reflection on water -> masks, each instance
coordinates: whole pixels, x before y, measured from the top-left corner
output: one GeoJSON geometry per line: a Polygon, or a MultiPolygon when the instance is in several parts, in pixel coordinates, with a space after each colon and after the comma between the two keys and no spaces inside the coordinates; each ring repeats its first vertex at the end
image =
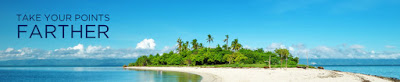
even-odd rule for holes
{"type": "Polygon", "coordinates": [[[88,82],[86,81],[95,82],[198,82],[201,80],[201,76],[193,74],[179,72],[159,71],[134,70],[123,69],[122,67],[0,67],[0,81],[15,82],[27,82],[25,81],[32,82],[88,82]]]}
{"type": "Polygon", "coordinates": [[[135,71],[139,71],[138,75],[140,76],[135,78],[137,78],[143,81],[159,82],[166,81],[172,81],[177,82],[175,81],[182,82],[198,82],[202,79],[201,76],[193,74],[187,73],[178,72],[164,71],[158,71],[146,70],[130,69],[126,69],[128,70],[135,71]]]}

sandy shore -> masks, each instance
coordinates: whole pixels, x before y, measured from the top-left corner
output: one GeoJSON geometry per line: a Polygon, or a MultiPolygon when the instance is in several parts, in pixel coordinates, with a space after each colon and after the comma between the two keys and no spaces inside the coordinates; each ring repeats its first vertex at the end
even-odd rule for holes
{"type": "Polygon", "coordinates": [[[131,69],[152,70],[171,71],[184,72],[197,74],[203,77],[202,82],[263,82],[267,81],[282,82],[335,82],[369,82],[367,81],[376,82],[391,82],[391,80],[381,78],[374,76],[354,73],[325,70],[317,69],[309,69],[291,68],[285,69],[275,68],[271,69],[257,68],[209,68],[189,67],[125,67],[131,69]]]}

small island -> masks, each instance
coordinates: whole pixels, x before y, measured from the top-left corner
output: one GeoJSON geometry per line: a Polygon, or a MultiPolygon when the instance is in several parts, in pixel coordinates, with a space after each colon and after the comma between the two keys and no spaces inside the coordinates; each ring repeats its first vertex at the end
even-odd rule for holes
{"type": "Polygon", "coordinates": [[[254,82],[277,81],[281,81],[285,82],[292,81],[320,82],[333,81],[338,82],[342,81],[349,82],[365,82],[376,81],[381,82],[400,81],[388,78],[369,75],[328,70],[323,70],[323,67],[318,67],[318,69],[312,66],[298,64],[299,62],[299,58],[292,55],[288,49],[283,48],[267,51],[261,48],[257,49],[249,49],[245,48],[239,43],[239,39],[235,39],[229,43],[229,35],[226,35],[224,40],[219,42],[225,42],[221,47],[219,44],[215,47],[211,47],[210,43],[214,42],[214,38],[209,34],[206,39],[209,47],[205,47],[202,43],[197,42],[197,39],[193,39],[191,42],[187,41],[183,42],[181,38],[177,38],[177,49],[168,53],[165,53],[153,55],[145,55],[141,56],[133,63],[128,64],[128,66],[124,65],[124,68],[131,69],[165,71],[171,71],[192,73],[202,76],[202,82],[254,82]]]}
{"type": "Polygon", "coordinates": [[[265,51],[261,48],[254,50],[243,48],[242,44],[239,43],[239,39],[235,39],[229,44],[229,35],[226,35],[226,39],[223,40],[224,43],[221,47],[219,44],[214,48],[210,47],[210,43],[214,42],[214,38],[209,34],[207,39],[208,47],[204,47],[203,43],[198,43],[196,38],[191,41],[192,42],[186,41],[182,41],[182,39],[178,38],[177,43],[177,49],[168,53],[163,53],[162,55],[158,54],[154,55],[150,54],[149,56],[144,55],[139,57],[135,63],[131,63],[127,66],[196,66],[219,67],[263,67],[267,68],[276,67],[287,67],[306,66],[304,65],[298,65],[299,59],[298,57],[294,57],[290,54],[288,49],[276,49],[273,51],[265,51]]]}

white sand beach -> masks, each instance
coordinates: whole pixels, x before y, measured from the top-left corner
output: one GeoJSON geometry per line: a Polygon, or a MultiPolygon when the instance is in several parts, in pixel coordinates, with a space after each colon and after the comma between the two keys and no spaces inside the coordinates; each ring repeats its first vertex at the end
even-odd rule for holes
{"type": "Polygon", "coordinates": [[[286,69],[274,68],[270,69],[258,68],[210,68],[190,67],[127,67],[125,68],[132,69],[148,70],[169,71],[184,72],[196,74],[202,76],[202,82],[264,82],[268,81],[279,82],[369,82],[367,81],[376,82],[391,82],[391,80],[381,78],[374,76],[354,73],[344,72],[333,71],[329,70],[315,69],[288,68],[286,69]]]}

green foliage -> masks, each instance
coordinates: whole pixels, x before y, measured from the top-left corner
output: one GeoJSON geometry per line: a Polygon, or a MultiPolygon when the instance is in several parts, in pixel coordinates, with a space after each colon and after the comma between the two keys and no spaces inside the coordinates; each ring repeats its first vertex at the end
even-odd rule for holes
{"type": "Polygon", "coordinates": [[[193,39],[191,43],[192,45],[192,49],[198,49],[198,46],[197,39],[193,39]]]}
{"type": "Polygon", "coordinates": [[[129,63],[128,66],[135,66],[135,63],[129,63]]]}
{"type": "Polygon", "coordinates": [[[287,67],[287,63],[286,62],[288,61],[282,61],[285,60],[286,60],[289,55],[290,54],[288,49],[284,49],[278,48],[280,49],[276,49],[274,50],[276,54],[277,53],[279,55],[281,62],[280,60],[281,64],[281,66],[282,68],[282,64],[285,63],[286,63],[286,65],[287,67]]]}
{"type": "Polygon", "coordinates": [[[234,54],[233,52],[234,58],[235,63],[242,63],[243,59],[244,60],[249,58],[245,56],[239,52],[235,52],[234,54]]]}
{"type": "MultiPolygon", "coordinates": [[[[196,38],[190,42],[188,41],[184,42],[180,37],[177,41],[178,45],[175,53],[173,50],[168,53],[162,53],[162,55],[158,54],[154,55],[142,56],[139,57],[136,62],[128,64],[128,66],[160,66],[164,65],[173,66],[177,65],[180,66],[192,66],[201,65],[199,66],[208,65],[218,65],[237,66],[250,65],[257,64],[257,66],[263,66],[268,65],[267,61],[271,61],[271,66],[280,67],[282,66],[276,66],[287,62],[288,66],[296,66],[299,61],[299,57],[292,57],[287,49],[277,49],[273,52],[269,51],[265,51],[261,48],[254,50],[243,48],[238,39],[234,39],[231,44],[231,46],[228,46],[228,40],[229,36],[226,35],[225,43],[222,47],[218,44],[216,48],[204,48],[202,43],[198,43],[196,38]],[[285,59],[288,61],[282,61],[285,59]]],[[[213,42],[213,37],[210,35],[208,35],[207,42],[209,43],[213,42]]]]}
{"type": "Polygon", "coordinates": [[[148,56],[141,56],[141,58],[140,56],[134,64],[136,66],[146,66],[149,62],[147,61],[149,61],[147,57],[148,56]]]}
{"type": "MultiPolygon", "coordinates": [[[[155,55],[157,56],[152,57],[150,61],[152,65],[160,65],[160,60],[161,58],[159,54],[155,55]]],[[[151,54],[150,57],[152,56],[151,54]]]]}
{"type": "Polygon", "coordinates": [[[289,51],[290,50],[284,49],[276,49],[274,50],[276,54],[277,53],[281,58],[285,58],[286,57],[290,54],[289,51]]]}

